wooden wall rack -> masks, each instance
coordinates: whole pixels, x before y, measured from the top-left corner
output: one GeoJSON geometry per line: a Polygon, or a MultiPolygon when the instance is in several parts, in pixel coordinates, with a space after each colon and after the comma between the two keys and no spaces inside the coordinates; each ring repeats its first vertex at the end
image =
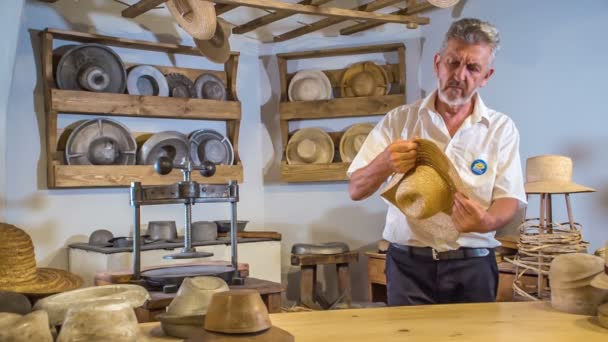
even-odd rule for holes
{"type": "MultiPolygon", "coordinates": [[[[293,132],[289,132],[289,121],[298,120],[323,119],[383,115],[394,108],[405,103],[406,98],[405,55],[405,45],[401,43],[359,47],[307,51],[277,54],[281,92],[279,110],[283,152],[281,164],[281,180],[285,182],[302,182],[343,181],[347,180],[346,172],[351,163],[336,162],[325,164],[316,164],[294,165],[287,164],[285,154],[287,143],[293,132]],[[386,71],[393,90],[388,95],[368,97],[349,97],[315,101],[289,101],[287,91],[290,80],[296,73],[288,73],[287,62],[292,60],[366,54],[373,53],[398,53],[398,63],[381,65],[386,71]]],[[[332,70],[321,70],[328,76],[333,88],[339,88],[342,75],[348,68],[332,70]]],[[[345,131],[341,132],[329,132],[337,149],[341,138],[345,131]]],[[[337,150],[335,156],[340,156],[337,150]]]]}
{"type": "Polygon", "coordinates": [[[71,31],[48,29],[40,32],[45,106],[46,147],[47,161],[47,184],[49,188],[110,187],[128,187],[133,180],[148,185],[171,184],[182,180],[181,170],[173,170],[169,175],[161,176],[155,173],[152,165],[64,165],[63,151],[57,149],[61,130],[57,126],[57,114],[90,114],[98,117],[103,115],[138,117],[213,120],[222,120],[226,122],[227,135],[234,148],[235,154],[235,165],[218,165],[216,173],[213,177],[205,178],[194,172],[192,177],[199,182],[213,184],[226,183],[230,180],[243,181],[243,169],[238,152],[238,144],[241,113],[241,106],[236,93],[236,79],[239,56],[239,52],[232,52],[222,71],[163,66],[156,66],[164,73],[179,72],[194,80],[199,75],[205,72],[213,73],[225,81],[228,89],[229,101],[219,101],[202,99],[149,96],[64,90],[57,89],[54,77],[53,50],[53,40],[60,40],[84,43],[97,43],[109,46],[151,51],[199,56],[203,58],[198,50],[192,47],[163,43],[135,40],[71,31]]]}

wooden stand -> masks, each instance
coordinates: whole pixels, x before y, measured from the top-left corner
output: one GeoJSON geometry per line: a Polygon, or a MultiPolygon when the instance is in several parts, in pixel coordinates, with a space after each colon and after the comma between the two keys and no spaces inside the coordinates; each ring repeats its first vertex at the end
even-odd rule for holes
{"type": "MultiPolygon", "coordinates": [[[[290,137],[293,132],[289,132],[289,121],[302,120],[383,115],[394,108],[405,103],[405,46],[401,44],[387,44],[374,46],[308,51],[278,54],[277,58],[281,84],[281,102],[279,106],[283,152],[281,167],[281,181],[289,182],[347,181],[346,172],[350,164],[341,162],[337,157],[329,164],[288,165],[285,156],[286,147],[290,137]],[[301,101],[289,102],[287,94],[288,85],[295,73],[288,73],[287,61],[294,60],[342,56],[375,53],[398,53],[400,63],[383,65],[393,89],[397,89],[394,93],[382,96],[337,98],[329,100],[313,101],[301,101]]],[[[339,88],[343,73],[348,69],[339,69],[335,70],[323,70],[334,88],[339,88]]],[[[331,132],[330,134],[337,148],[344,132],[331,132]]],[[[339,158],[339,151],[335,154],[339,158]]]]}
{"type": "Polygon", "coordinates": [[[188,98],[178,98],[78,91],[56,89],[55,85],[53,63],[53,40],[64,40],[83,43],[97,43],[109,46],[186,55],[202,56],[198,50],[191,47],[172,44],[134,40],[70,31],[47,29],[41,32],[41,44],[46,124],[47,183],[49,188],[102,187],[127,187],[134,181],[147,185],[173,184],[182,180],[182,173],[178,170],[174,170],[168,175],[162,177],[154,173],[153,165],[64,165],[63,151],[57,149],[59,138],[57,123],[57,114],[85,114],[99,116],[105,115],[139,117],[214,120],[226,120],[226,130],[235,152],[235,165],[218,165],[215,176],[205,179],[197,173],[193,175],[194,180],[209,184],[224,184],[231,180],[243,181],[243,170],[238,152],[238,143],[241,113],[241,105],[237,98],[236,89],[236,78],[239,56],[239,52],[232,52],[230,58],[224,65],[224,71],[219,71],[163,66],[155,66],[165,74],[171,72],[179,72],[194,80],[203,73],[213,73],[226,83],[230,100],[222,101],[188,98]]]}
{"type": "Polygon", "coordinates": [[[313,309],[321,308],[315,303],[318,299],[324,308],[330,306],[325,300],[316,294],[316,274],[318,265],[336,265],[336,270],[338,282],[339,298],[350,307],[352,302],[351,288],[350,283],[350,274],[349,263],[358,261],[358,252],[352,251],[339,254],[327,255],[310,254],[308,255],[298,255],[292,254],[291,261],[292,265],[301,267],[300,294],[300,301],[303,305],[313,309]]]}

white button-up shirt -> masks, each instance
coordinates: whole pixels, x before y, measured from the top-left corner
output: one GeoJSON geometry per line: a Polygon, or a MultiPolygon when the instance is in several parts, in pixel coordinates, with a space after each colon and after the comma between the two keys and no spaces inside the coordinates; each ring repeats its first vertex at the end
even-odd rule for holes
{"type": "MultiPolygon", "coordinates": [[[[519,150],[519,133],[513,121],[505,115],[486,107],[477,93],[474,98],[474,109],[452,138],[442,118],[435,109],[436,91],[427,97],[412,104],[398,107],[386,114],[370,133],[347,171],[349,177],[357,170],[367,165],[391,143],[399,139],[406,140],[415,136],[433,141],[442,149],[454,165],[465,185],[469,187],[471,197],[487,210],[493,201],[500,198],[515,198],[525,205],[526,201],[519,150]],[[480,161],[486,162],[487,166],[485,173],[481,174],[472,166],[480,161]]],[[[501,245],[494,237],[496,232],[480,233],[463,233],[454,241],[442,241],[429,232],[438,229],[455,229],[451,217],[442,212],[424,220],[414,220],[407,218],[398,208],[389,203],[383,237],[390,242],[413,246],[431,247],[439,251],[443,251],[465,247],[481,247],[492,248],[501,245]]]]}

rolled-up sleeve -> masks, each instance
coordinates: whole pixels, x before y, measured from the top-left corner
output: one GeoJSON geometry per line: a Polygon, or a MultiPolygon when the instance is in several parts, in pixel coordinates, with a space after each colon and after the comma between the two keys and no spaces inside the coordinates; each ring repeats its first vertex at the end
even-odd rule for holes
{"type": "Polygon", "coordinates": [[[498,155],[498,161],[497,172],[492,197],[493,201],[500,198],[514,198],[518,200],[523,204],[527,203],[522,170],[519,148],[520,139],[518,130],[513,122],[509,121],[503,132],[502,141],[499,148],[498,155]]]}

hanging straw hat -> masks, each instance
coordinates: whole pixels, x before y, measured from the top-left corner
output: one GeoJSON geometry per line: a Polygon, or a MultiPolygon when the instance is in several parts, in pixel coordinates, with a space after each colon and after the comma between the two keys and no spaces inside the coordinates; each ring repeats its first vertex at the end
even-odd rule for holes
{"type": "Polygon", "coordinates": [[[186,341],[257,341],[280,342],[289,342],[294,341],[294,337],[287,332],[277,327],[272,326],[267,309],[258,291],[254,290],[231,290],[213,295],[204,322],[204,329],[191,337],[186,341]]]}
{"type": "Polygon", "coordinates": [[[130,284],[113,284],[111,285],[97,286],[84,288],[70,291],[58,294],[41,299],[34,305],[34,310],[43,310],[47,312],[49,316],[49,321],[51,325],[62,325],[68,309],[76,304],[106,300],[111,299],[115,299],[129,304],[133,309],[142,306],[150,297],[148,291],[142,286],[130,284]]]}
{"type": "Polygon", "coordinates": [[[11,313],[0,313],[0,341],[21,342],[53,342],[53,338],[49,327],[49,323],[47,313],[43,311],[35,311],[23,316],[19,314],[11,313]]]}
{"type": "Polygon", "coordinates": [[[325,73],[319,70],[302,70],[295,74],[290,81],[288,89],[288,96],[290,101],[303,101],[326,100],[331,99],[332,95],[332,85],[325,73]]]}
{"type": "Polygon", "coordinates": [[[207,39],[194,39],[195,44],[201,53],[210,60],[217,63],[225,63],[228,59],[230,55],[230,49],[229,38],[231,34],[231,28],[229,23],[222,19],[218,18],[214,35],[207,39]]]}
{"type": "Polygon", "coordinates": [[[429,3],[437,7],[442,8],[447,8],[453,6],[459,2],[461,0],[428,0],[429,3]]]}
{"type": "Polygon", "coordinates": [[[395,174],[389,183],[383,190],[381,196],[397,207],[408,217],[416,219],[426,219],[440,212],[451,214],[453,203],[453,195],[457,192],[461,192],[466,196],[468,192],[456,170],[448,158],[432,141],[424,139],[417,139],[417,155],[415,168],[406,174],[395,174]]]}
{"type": "Polygon", "coordinates": [[[603,264],[603,272],[599,274],[592,280],[591,285],[595,287],[600,289],[604,289],[608,290],[608,241],[605,245],[604,259],[603,264]]]}
{"type": "Polygon", "coordinates": [[[33,244],[29,235],[22,230],[12,225],[4,223],[0,223],[0,266],[0,290],[15,292],[34,295],[48,295],[72,290],[80,287],[83,282],[79,276],[63,270],[48,268],[36,268],[36,263],[33,244]]]}
{"type": "Polygon", "coordinates": [[[215,34],[217,18],[213,2],[198,0],[170,0],[166,2],[166,4],[169,11],[176,20],[178,24],[182,28],[195,39],[210,39],[215,34]]]}
{"type": "Polygon", "coordinates": [[[334,156],[334,144],[332,138],[326,132],[319,128],[304,128],[295,132],[291,138],[290,138],[286,148],[286,158],[288,164],[317,164],[332,163],[334,156]]]}
{"type": "Polygon", "coordinates": [[[525,189],[526,193],[567,193],[590,192],[596,191],[595,189],[581,185],[572,182],[572,177],[573,165],[572,160],[568,157],[556,155],[541,155],[533,157],[527,159],[526,166],[526,178],[525,189]]]}
{"type": "Polygon", "coordinates": [[[364,142],[368,135],[374,127],[374,125],[370,123],[354,124],[344,133],[340,141],[339,149],[342,162],[351,162],[359,151],[364,142]]]}
{"type": "Polygon", "coordinates": [[[348,68],[343,74],[341,84],[341,93],[342,97],[382,96],[388,94],[389,88],[389,81],[388,76],[385,70],[373,62],[369,61],[365,62],[357,63],[348,68]]]}

